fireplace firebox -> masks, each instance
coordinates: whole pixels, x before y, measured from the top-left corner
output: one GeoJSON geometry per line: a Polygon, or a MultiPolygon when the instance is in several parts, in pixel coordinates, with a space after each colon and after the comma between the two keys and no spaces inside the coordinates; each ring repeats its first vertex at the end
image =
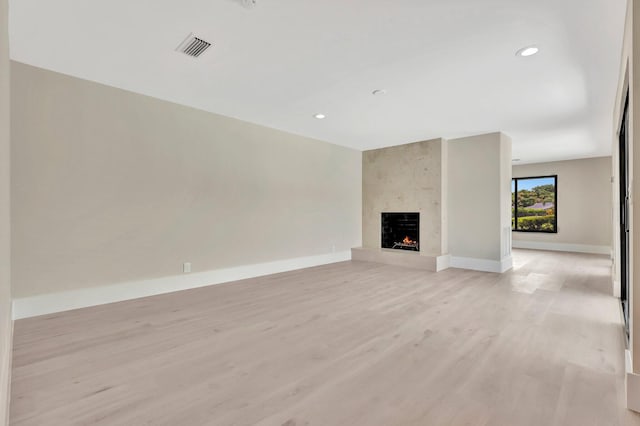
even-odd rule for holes
{"type": "Polygon", "coordinates": [[[420,213],[401,212],[399,213],[382,213],[381,224],[381,247],[384,248],[406,250],[415,251],[419,251],[419,227],[420,213]]]}

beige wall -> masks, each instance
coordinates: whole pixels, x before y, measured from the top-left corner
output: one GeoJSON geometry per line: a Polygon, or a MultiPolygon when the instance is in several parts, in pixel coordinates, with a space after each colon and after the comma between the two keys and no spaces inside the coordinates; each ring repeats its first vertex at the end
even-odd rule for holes
{"type": "Polygon", "coordinates": [[[11,339],[13,324],[11,320],[10,247],[10,221],[9,170],[10,166],[9,157],[9,70],[9,35],[7,31],[8,21],[8,0],[0,0],[0,426],[8,422],[8,413],[9,387],[11,363],[11,339]]]}
{"type": "Polygon", "coordinates": [[[510,162],[511,152],[511,139],[500,133],[494,133],[478,136],[448,140],[448,171],[449,251],[453,257],[459,257],[500,262],[510,255],[510,235],[504,230],[510,222],[506,209],[510,202],[510,192],[507,188],[511,178],[510,162]]]}
{"type": "Polygon", "coordinates": [[[349,250],[361,243],[361,152],[154,99],[13,62],[12,67],[12,150],[13,276],[14,297],[19,297],[181,274],[183,262],[191,262],[194,272],[349,250]]]}
{"type": "Polygon", "coordinates": [[[441,232],[443,228],[442,200],[443,192],[443,164],[446,165],[446,152],[443,148],[442,138],[421,142],[362,152],[363,246],[370,248],[379,248],[381,244],[381,212],[420,212],[420,253],[438,255],[446,253],[446,236],[441,232]]]}
{"type": "Polygon", "coordinates": [[[0,0],[0,425],[4,425],[7,420],[9,395],[8,388],[10,375],[11,341],[12,330],[11,309],[10,274],[10,145],[9,139],[10,135],[9,125],[10,97],[9,90],[10,82],[9,75],[10,71],[8,37],[8,0],[0,0]]]}
{"type": "Polygon", "coordinates": [[[612,210],[611,157],[594,158],[522,165],[513,167],[513,177],[526,177],[550,175],[558,175],[557,188],[557,234],[539,233],[513,232],[513,241],[529,241],[578,245],[611,247],[612,235],[612,226],[611,222],[612,210]]]}

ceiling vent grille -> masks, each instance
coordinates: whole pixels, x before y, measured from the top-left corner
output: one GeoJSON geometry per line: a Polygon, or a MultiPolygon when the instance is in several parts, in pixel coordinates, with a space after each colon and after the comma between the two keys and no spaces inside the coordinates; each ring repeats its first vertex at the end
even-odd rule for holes
{"type": "Polygon", "coordinates": [[[177,48],[176,50],[183,53],[193,57],[198,57],[211,46],[211,43],[197,37],[192,34],[190,34],[177,48]]]}

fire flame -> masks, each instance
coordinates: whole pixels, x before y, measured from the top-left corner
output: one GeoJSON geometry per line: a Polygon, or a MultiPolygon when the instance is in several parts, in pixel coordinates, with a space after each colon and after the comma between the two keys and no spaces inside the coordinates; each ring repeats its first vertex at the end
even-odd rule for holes
{"type": "Polygon", "coordinates": [[[406,244],[412,244],[416,242],[412,240],[407,236],[405,236],[404,240],[403,238],[403,243],[406,244]]]}

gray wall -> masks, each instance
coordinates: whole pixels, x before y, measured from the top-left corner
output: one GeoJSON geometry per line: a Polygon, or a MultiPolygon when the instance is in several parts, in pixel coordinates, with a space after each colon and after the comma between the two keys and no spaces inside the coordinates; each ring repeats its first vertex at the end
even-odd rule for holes
{"type": "Polygon", "coordinates": [[[243,122],[21,64],[12,63],[12,181],[13,283],[14,298],[180,274],[183,262],[192,262],[194,272],[342,251],[361,244],[361,152],[243,122]]]}
{"type": "Polygon", "coordinates": [[[10,141],[10,96],[9,92],[10,84],[10,75],[8,33],[8,0],[0,0],[0,425],[4,425],[7,420],[9,395],[8,386],[10,375],[11,343],[12,328],[11,313],[10,268],[10,141]]]}
{"type": "Polygon", "coordinates": [[[552,175],[558,174],[557,201],[557,234],[531,233],[513,232],[513,241],[528,241],[584,245],[594,245],[611,247],[612,237],[612,208],[611,157],[594,158],[522,165],[513,167],[513,177],[522,177],[552,175]]]}
{"type": "Polygon", "coordinates": [[[443,139],[426,141],[362,152],[363,241],[363,247],[376,248],[381,247],[381,212],[420,212],[420,244],[421,254],[441,255],[447,251],[446,234],[442,233],[444,219],[442,198],[446,183],[442,181],[447,172],[442,170],[446,165],[446,151],[443,147],[443,139]]]}
{"type": "Polygon", "coordinates": [[[500,133],[493,133],[484,135],[448,140],[448,173],[449,251],[452,256],[473,259],[496,261],[501,261],[510,255],[510,236],[508,207],[510,203],[509,183],[511,179],[510,161],[511,151],[511,141],[507,136],[500,133]]]}

